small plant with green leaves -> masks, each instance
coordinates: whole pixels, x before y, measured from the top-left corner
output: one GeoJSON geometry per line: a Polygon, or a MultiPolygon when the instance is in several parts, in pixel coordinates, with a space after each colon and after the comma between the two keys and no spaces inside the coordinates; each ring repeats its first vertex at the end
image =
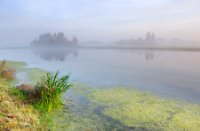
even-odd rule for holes
{"type": "Polygon", "coordinates": [[[52,111],[52,110],[57,108],[62,107],[63,103],[62,102],[62,94],[68,89],[72,86],[68,81],[70,76],[69,75],[61,76],[60,78],[59,73],[59,72],[54,73],[56,74],[47,73],[46,77],[42,77],[40,81],[37,84],[35,88],[34,95],[35,98],[39,100],[36,102],[36,106],[40,108],[40,110],[46,111],[48,112],[52,111]]]}

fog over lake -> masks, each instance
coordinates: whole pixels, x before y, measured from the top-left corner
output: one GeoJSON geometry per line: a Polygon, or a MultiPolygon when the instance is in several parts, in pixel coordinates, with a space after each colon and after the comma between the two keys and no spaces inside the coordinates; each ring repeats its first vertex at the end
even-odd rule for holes
{"type": "Polygon", "coordinates": [[[164,131],[200,131],[200,0],[91,0],[0,0],[0,130],[41,130],[72,131],[164,131]]]}
{"type": "Polygon", "coordinates": [[[132,88],[135,88],[167,97],[176,98],[193,102],[200,102],[200,87],[199,89],[200,81],[200,67],[199,69],[200,61],[200,52],[184,51],[170,51],[148,50],[131,50],[109,49],[74,49],[76,48],[68,49],[44,49],[36,50],[27,48],[29,49],[1,49],[0,59],[2,59],[27,62],[29,67],[36,67],[44,69],[50,71],[55,72],[58,70],[63,74],[67,74],[71,71],[71,81],[79,81],[95,87],[98,86],[104,87],[121,85],[128,86],[132,88]]]}

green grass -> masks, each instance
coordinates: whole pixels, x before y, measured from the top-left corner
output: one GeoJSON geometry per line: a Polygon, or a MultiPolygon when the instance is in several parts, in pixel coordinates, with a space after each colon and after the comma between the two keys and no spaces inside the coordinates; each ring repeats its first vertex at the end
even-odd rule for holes
{"type": "Polygon", "coordinates": [[[39,97],[39,101],[37,101],[36,106],[40,108],[40,110],[46,111],[49,112],[55,109],[62,107],[63,103],[62,102],[62,95],[71,85],[68,81],[70,76],[68,75],[63,76],[59,77],[59,73],[58,72],[54,74],[48,73],[47,73],[46,77],[42,77],[42,78],[37,84],[35,90],[35,94],[36,92],[37,97],[39,97]]]}

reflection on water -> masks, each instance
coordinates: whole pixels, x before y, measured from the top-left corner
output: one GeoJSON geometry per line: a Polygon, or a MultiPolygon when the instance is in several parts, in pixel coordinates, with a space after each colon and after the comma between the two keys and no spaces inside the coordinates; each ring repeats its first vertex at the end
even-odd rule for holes
{"type": "MultiPolygon", "coordinates": [[[[79,49],[77,48],[31,48],[32,52],[36,55],[38,55],[43,59],[49,61],[54,61],[52,60],[59,61],[65,61],[67,57],[73,56],[71,57],[75,58],[79,55],[78,54],[79,49]]],[[[137,55],[142,55],[146,61],[150,61],[154,59],[154,55],[153,51],[141,51],[137,53],[139,54],[137,55]]],[[[126,49],[125,51],[123,50],[118,50],[119,52],[126,53],[126,49]]]]}
{"type": "Polygon", "coordinates": [[[54,61],[52,60],[59,61],[65,61],[66,59],[66,57],[70,56],[74,57],[74,58],[78,56],[78,49],[76,48],[33,48],[31,49],[32,51],[35,55],[39,55],[42,59],[49,61],[54,61]]]}
{"type": "Polygon", "coordinates": [[[3,59],[27,62],[30,67],[37,67],[54,72],[59,70],[61,74],[67,74],[71,71],[71,80],[83,82],[93,87],[99,86],[104,87],[115,85],[121,85],[130,86],[130,87],[161,94],[162,96],[173,97],[195,102],[200,102],[200,80],[200,52],[180,51],[170,51],[136,50],[128,50],[96,49],[77,49],[74,48],[70,49],[4,49],[0,50],[0,59],[3,59]]]}
{"type": "Polygon", "coordinates": [[[144,60],[148,61],[152,61],[153,60],[155,56],[154,55],[154,51],[149,50],[151,51],[143,50],[138,50],[140,51],[134,50],[135,51],[131,50],[122,50],[118,49],[120,50],[116,50],[121,53],[126,53],[124,54],[128,53],[132,53],[135,52],[138,56],[142,56],[144,59],[144,60]]]}
{"type": "Polygon", "coordinates": [[[151,52],[147,52],[146,54],[145,52],[145,58],[148,62],[149,61],[153,60],[154,56],[155,55],[151,52]]]}

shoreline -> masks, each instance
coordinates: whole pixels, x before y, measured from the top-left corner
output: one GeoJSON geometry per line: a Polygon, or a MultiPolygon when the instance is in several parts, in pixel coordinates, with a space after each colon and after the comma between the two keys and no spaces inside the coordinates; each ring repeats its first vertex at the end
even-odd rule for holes
{"type": "MultiPolygon", "coordinates": [[[[143,46],[126,46],[128,47],[124,46],[79,46],[75,47],[57,47],[58,51],[60,49],[64,50],[67,49],[92,49],[96,50],[94,49],[101,50],[139,50],[156,51],[178,51],[195,52],[200,52],[200,47],[182,47],[174,46],[176,47],[168,46],[148,46],[150,47],[146,46],[147,47],[143,46]]],[[[37,47],[25,46],[23,47],[0,47],[0,49],[29,49],[34,48],[47,49],[51,49],[51,48],[55,49],[55,47],[37,47]]]]}
{"type": "MultiPolygon", "coordinates": [[[[50,127],[62,130],[64,129],[73,130],[85,130],[89,129],[93,130],[98,129],[125,129],[129,130],[133,129],[160,130],[176,130],[180,129],[187,130],[200,130],[200,104],[195,104],[183,101],[180,101],[172,99],[168,99],[149,93],[128,88],[124,86],[115,86],[108,88],[93,88],[83,83],[75,82],[70,90],[64,94],[63,99],[65,102],[64,108],[60,111],[56,111],[49,115],[54,124],[50,127]],[[190,125],[186,124],[190,121],[190,125]],[[181,119],[186,118],[188,119],[181,119]]],[[[39,70],[32,68],[27,67],[26,63],[9,61],[9,67],[14,67],[19,71],[25,71],[31,80],[37,82],[36,78],[40,78],[45,71],[43,73],[39,70]]],[[[12,90],[12,86],[10,89],[12,90]]]]}

